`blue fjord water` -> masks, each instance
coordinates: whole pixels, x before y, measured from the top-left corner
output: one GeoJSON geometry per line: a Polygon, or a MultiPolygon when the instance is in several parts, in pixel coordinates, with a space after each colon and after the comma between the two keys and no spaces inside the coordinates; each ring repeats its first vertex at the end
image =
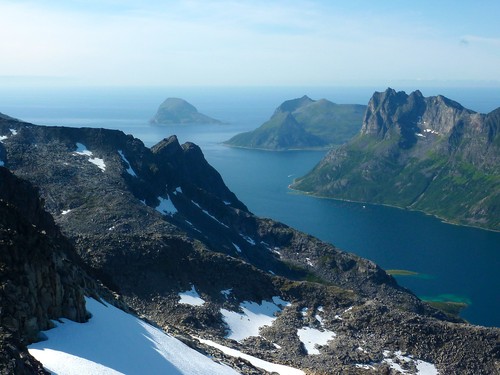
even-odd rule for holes
{"type": "MultiPolygon", "coordinates": [[[[170,134],[176,134],[181,142],[191,141],[200,145],[207,159],[221,174],[227,184],[254,214],[275,219],[333,244],[342,249],[370,259],[386,269],[403,269],[418,272],[418,276],[405,276],[397,277],[399,283],[423,298],[462,301],[470,305],[462,313],[463,317],[472,323],[489,326],[500,326],[500,233],[467,227],[447,224],[436,218],[421,213],[391,207],[316,198],[291,191],[287,188],[294,178],[304,175],[323,157],[326,151],[271,152],[224,147],[221,142],[240,132],[252,130],[268,119],[274,110],[282,101],[307,94],[314,99],[325,98],[338,103],[366,103],[375,89],[382,90],[386,88],[208,88],[80,89],[4,89],[0,90],[0,112],[37,124],[100,127],[119,129],[138,137],[149,147],[170,134]],[[152,126],[147,123],[161,102],[170,95],[184,98],[197,107],[201,112],[224,121],[224,125],[196,125],[152,126]]],[[[422,91],[425,96],[442,94],[461,103],[468,108],[481,112],[488,112],[500,105],[500,89],[429,88],[422,91]]]]}

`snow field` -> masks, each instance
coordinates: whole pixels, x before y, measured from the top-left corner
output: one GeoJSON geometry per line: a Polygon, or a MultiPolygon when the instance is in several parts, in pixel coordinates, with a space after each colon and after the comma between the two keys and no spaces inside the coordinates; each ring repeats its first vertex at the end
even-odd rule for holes
{"type": "Polygon", "coordinates": [[[65,375],[80,375],[84,374],[101,375],[114,375],[118,374],[135,375],[158,375],[162,374],[177,375],[210,375],[214,374],[229,375],[238,374],[235,370],[215,362],[164,332],[110,305],[106,305],[86,297],[87,309],[93,314],[88,323],[78,323],[65,319],[55,323],[57,327],[44,332],[48,340],[33,344],[28,347],[29,352],[54,374],[65,375]]]}

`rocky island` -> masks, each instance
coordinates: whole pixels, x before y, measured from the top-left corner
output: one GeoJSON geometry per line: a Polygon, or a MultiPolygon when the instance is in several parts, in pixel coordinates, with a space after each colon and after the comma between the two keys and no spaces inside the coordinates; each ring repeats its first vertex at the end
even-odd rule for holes
{"type": "Polygon", "coordinates": [[[500,108],[486,114],[480,114],[465,108],[458,103],[443,96],[424,97],[419,90],[408,94],[388,88],[385,92],[376,92],[369,101],[359,134],[346,144],[329,152],[312,171],[292,184],[292,188],[319,196],[390,205],[423,211],[445,219],[452,222],[496,230],[500,230],[500,108]]]}
{"type": "Polygon", "coordinates": [[[351,104],[335,104],[325,99],[313,100],[306,96],[300,98],[286,101],[279,106],[269,120],[253,131],[238,134],[223,143],[229,146],[277,151],[303,149],[316,149],[327,148],[347,142],[353,136],[359,131],[366,106],[351,104]]]}
{"type": "Polygon", "coordinates": [[[221,121],[212,118],[198,112],[196,108],[185,100],[178,98],[167,98],[159,107],[154,117],[150,121],[150,123],[155,124],[221,124],[221,121]]]}
{"type": "MultiPolygon", "coordinates": [[[[199,147],[191,143],[180,144],[174,135],[149,148],[140,140],[117,130],[40,126],[1,116],[0,124],[0,187],[0,309],[0,373],[31,374],[45,373],[40,363],[25,348],[38,338],[39,331],[52,327],[52,320],[64,318],[80,322],[96,319],[86,313],[90,296],[147,320],[184,343],[207,360],[221,362],[242,374],[290,373],[297,374],[455,374],[495,374],[500,370],[499,346],[500,329],[474,326],[434,308],[397,284],[394,278],[373,263],[273,220],[257,217],[228,189],[219,173],[206,161],[199,147]]],[[[201,366],[199,374],[215,373],[201,366]]],[[[441,133],[442,127],[428,127],[441,133]]]]}

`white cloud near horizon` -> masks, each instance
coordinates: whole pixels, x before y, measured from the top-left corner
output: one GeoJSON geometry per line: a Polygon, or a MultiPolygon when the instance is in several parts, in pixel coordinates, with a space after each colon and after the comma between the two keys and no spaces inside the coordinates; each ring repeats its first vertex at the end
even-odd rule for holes
{"type": "Polygon", "coordinates": [[[72,83],[122,85],[326,85],[340,82],[401,79],[441,79],[500,80],[500,56],[494,47],[496,37],[455,36],[435,25],[411,20],[409,11],[381,13],[366,9],[352,13],[318,1],[202,1],[198,0],[142,3],[137,1],[107,1],[98,3],[93,1],[86,7],[81,1],[76,5],[57,6],[57,2],[0,1],[0,52],[0,76],[61,76],[72,83]],[[456,40],[469,41],[467,48],[456,40]]]}

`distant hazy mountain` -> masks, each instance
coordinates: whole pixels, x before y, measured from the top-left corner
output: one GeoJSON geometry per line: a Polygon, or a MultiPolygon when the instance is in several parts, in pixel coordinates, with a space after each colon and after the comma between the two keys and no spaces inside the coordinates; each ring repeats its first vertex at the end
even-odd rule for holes
{"type": "Polygon", "coordinates": [[[228,145],[238,147],[275,150],[323,148],[341,144],[347,141],[359,131],[366,106],[349,104],[336,104],[324,99],[316,101],[305,96],[301,98],[286,101],[277,108],[271,118],[254,131],[239,134],[224,143],[228,145]]]}
{"type": "Polygon", "coordinates": [[[393,205],[420,210],[445,218],[450,221],[500,230],[500,138],[499,134],[500,120],[500,108],[488,114],[476,113],[443,96],[423,97],[419,90],[409,94],[388,89],[384,92],[376,92],[369,102],[360,133],[347,144],[328,153],[325,157],[311,172],[294,183],[292,188],[323,196],[393,205]]]}
{"type": "Polygon", "coordinates": [[[167,98],[159,107],[156,114],[150,121],[151,123],[158,124],[185,124],[189,123],[196,124],[212,124],[221,123],[220,121],[207,116],[198,112],[196,108],[185,100],[178,98],[167,98]]]}

